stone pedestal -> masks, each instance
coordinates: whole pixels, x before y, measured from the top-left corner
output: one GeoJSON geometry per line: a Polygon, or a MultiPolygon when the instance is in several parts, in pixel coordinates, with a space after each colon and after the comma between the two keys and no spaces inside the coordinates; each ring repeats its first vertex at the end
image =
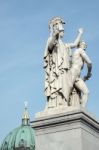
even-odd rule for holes
{"type": "Polygon", "coordinates": [[[36,137],[36,150],[99,150],[99,122],[89,113],[85,110],[81,108],[73,110],[72,110],[68,112],[55,113],[55,114],[48,115],[45,117],[40,117],[35,120],[36,121],[31,122],[32,127],[35,129],[36,137]]]}

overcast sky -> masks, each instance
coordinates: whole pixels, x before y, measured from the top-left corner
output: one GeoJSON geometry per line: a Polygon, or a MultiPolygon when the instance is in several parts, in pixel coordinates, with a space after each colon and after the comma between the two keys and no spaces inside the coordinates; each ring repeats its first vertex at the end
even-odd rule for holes
{"type": "Polygon", "coordinates": [[[46,43],[47,39],[49,35],[48,23],[51,18],[55,16],[61,16],[64,20],[66,22],[65,27],[65,33],[64,42],[73,42],[77,34],[78,27],[84,27],[84,32],[83,39],[88,43],[87,53],[91,59],[93,63],[93,75],[91,79],[86,83],[90,91],[90,95],[87,107],[87,110],[99,119],[99,1],[97,0],[0,0],[0,143],[9,132],[16,127],[21,125],[21,118],[23,113],[24,105],[24,101],[29,101],[29,111],[31,120],[34,120],[35,113],[44,109],[45,105],[46,99],[44,95],[44,79],[43,60],[43,56],[46,43]]]}

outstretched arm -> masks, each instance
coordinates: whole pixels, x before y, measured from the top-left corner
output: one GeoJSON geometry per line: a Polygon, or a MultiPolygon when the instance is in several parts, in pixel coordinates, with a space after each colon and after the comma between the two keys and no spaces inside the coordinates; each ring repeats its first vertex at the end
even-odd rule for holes
{"type": "Polygon", "coordinates": [[[81,39],[83,32],[83,28],[81,28],[77,31],[79,32],[77,37],[75,41],[73,43],[69,43],[70,48],[74,48],[77,47],[77,46],[79,43],[81,39]]]}

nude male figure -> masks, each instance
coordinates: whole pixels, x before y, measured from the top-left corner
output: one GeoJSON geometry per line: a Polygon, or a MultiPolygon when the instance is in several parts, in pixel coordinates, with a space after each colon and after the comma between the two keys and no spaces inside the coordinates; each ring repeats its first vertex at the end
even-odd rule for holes
{"type": "Polygon", "coordinates": [[[71,73],[72,79],[72,83],[74,83],[74,87],[78,89],[82,94],[81,99],[81,104],[84,108],[86,104],[88,99],[89,91],[84,81],[88,80],[91,76],[92,64],[90,59],[86,53],[85,50],[87,46],[85,42],[83,41],[79,43],[78,47],[75,51],[73,55],[72,63],[72,67],[70,71],[71,73]],[[85,62],[87,65],[88,70],[87,74],[84,78],[84,80],[80,77],[81,71],[83,68],[85,62]]]}

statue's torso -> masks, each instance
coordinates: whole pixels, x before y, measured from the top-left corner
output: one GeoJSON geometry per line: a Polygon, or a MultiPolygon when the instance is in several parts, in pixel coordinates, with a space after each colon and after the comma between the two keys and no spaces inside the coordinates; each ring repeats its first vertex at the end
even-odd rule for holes
{"type": "Polygon", "coordinates": [[[73,55],[72,64],[72,68],[73,68],[78,71],[78,74],[80,74],[82,68],[84,63],[83,58],[81,56],[81,49],[77,49],[74,53],[73,55]]]}

